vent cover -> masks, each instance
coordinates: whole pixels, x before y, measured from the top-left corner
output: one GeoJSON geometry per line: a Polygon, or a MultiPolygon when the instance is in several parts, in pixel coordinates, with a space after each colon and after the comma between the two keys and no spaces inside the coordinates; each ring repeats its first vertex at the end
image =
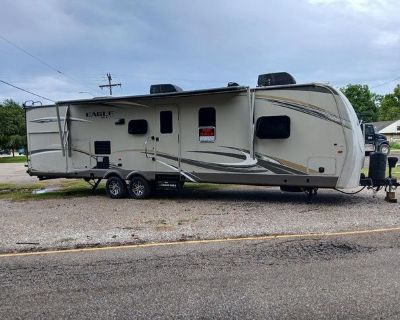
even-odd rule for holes
{"type": "Polygon", "coordinates": [[[296,84],[296,82],[293,76],[286,72],[280,72],[276,73],[262,74],[258,76],[258,87],[267,86],[274,86],[281,85],[296,84]]]}
{"type": "Polygon", "coordinates": [[[171,84],[155,84],[150,86],[150,94],[170,93],[173,92],[182,92],[183,90],[179,87],[175,85],[171,84]]]}

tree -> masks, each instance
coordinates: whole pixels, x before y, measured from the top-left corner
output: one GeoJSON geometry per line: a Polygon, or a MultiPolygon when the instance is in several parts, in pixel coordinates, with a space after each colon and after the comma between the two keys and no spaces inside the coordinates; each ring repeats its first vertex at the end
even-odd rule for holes
{"type": "Polygon", "coordinates": [[[379,110],[379,120],[381,121],[392,120],[396,120],[400,119],[400,85],[397,85],[395,88],[393,93],[388,94],[384,95],[381,101],[380,107],[379,110]]]}
{"type": "Polygon", "coordinates": [[[0,106],[0,148],[11,149],[13,153],[13,157],[15,154],[15,150],[20,147],[26,147],[26,135],[25,120],[24,111],[21,106],[12,100],[5,100],[0,106]]]}
{"type": "Polygon", "coordinates": [[[371,92],[367,85],[362,85],[358,84],[354,85],[350,84],[340,89],[350,101],[359,119],[365,122],[373,122],[378,120],[378,104],[381,97],[371,92]]]}

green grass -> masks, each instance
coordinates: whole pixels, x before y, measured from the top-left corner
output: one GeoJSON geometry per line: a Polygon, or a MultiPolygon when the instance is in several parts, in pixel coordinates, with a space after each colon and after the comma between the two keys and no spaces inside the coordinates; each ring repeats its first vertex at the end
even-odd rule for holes
{"type": "Polygon", "coordinates": [[[400,143],[398,142],[390,142],[390,148],[393,150],[400,150],[400,143]]]}
{"type": "Polygon", "coordinates": [[[204,183],[200,183],[186,182],[184,186],[185,189],[194,190],[204,191],[208,191],[219,190],[225,187],[227,185],[220,184],[204,183]]]}
{"type": "Polygon", "coordinates": [[[0,164],[3,163],[23,163],[27,162],[27,160],[26,156],[19,156],[11,157],[13,156],[9,156],[7,157],[0,157],[0,164]]]}
{"type": "Polygon", "coordinates": [[[0,194],[4,194],[10,192],[15,192],[19,191],[24,192],[30,192],[36,189],[43,187],[43,184],[39,182],[40,183],[28,184],[20,184],[4,183],[0,183],[0,194]]]}
{"type": "Polygon", "coordinates": [[[34,194],[33,191],[45,188],[45,184],[42,182],[22,185],[18,184],[0,183],[0,199],[15,201],[38,200],[55,199],[69,197],[83,197],[95,194],[104,194],[104,183],[100,184],[94,193],[91,191],[91,187],[83,180],[77,180],[67,180],[60,183],[55,190],[51,190],[45,193],[38,194],[34,194]]]}
{"type": "MultiPolygon", "coordinates": [[[[98,194],[105,195],[105,182],[102,181],[94,193],[91,191],[91,187],[84,181],[80,179],[71,179],[69,180],[64,180],[54,186],[50,184],[49,190],[45,193],[34,194],[33,191],[46,188],[46,181],[30,184],[24,184],[0,183],[0,199],[15,201],[40,200],[53,199],[71,197],[84,197],[98,194]]],[[[224,185],[212,184],[204,183],[206,184],[190,183],[186,183],[184,187],[190,190],[205,191],[210,191],[224,188],[224,185]]]]}

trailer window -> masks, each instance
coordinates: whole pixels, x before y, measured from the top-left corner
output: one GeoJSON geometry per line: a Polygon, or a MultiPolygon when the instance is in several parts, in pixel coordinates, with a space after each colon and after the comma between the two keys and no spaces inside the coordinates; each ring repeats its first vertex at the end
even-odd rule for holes
{"type": "Polygon", "coordinates": [[[173,132],[173,126],[172,111],[160,111],[160,133],[164,134],[168,134],[173,132]]]}
{"type": "Polygon", "coordinates": [[[111,152],[110,141],[94,141],[95,150],[95,154],[103,154],[101,155],[107,154],[111,154],[111,152]]]}
{"type": "Polygon", "coordinates": [[[290,134],[290,118],[287,116],[264,116],[257,119],[256,126],[256,136],[261,139],[284,139],[289,138],[290,134]]]}
{"type": "Polygon", "coordinates": [[[211,107],[207,107],[205,108],[200,108],[199,111],[199,127],[215,127],[216,125],[216,113],[215,108],[211,107]]]}
{"type": "Polygon", "coordinates": [[[137,120],[133,120],[129,121],[128,128],[128,133],[130,134],[139,135],[146,134],[148,129],[148,124],[146,120],[144,119],[141,119],[137,120]]]}

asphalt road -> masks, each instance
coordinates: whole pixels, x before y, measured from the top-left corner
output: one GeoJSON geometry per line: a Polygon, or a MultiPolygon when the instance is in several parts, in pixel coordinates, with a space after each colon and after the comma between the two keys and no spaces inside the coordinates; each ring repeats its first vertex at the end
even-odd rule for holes
{"type": "Polygon", "coordinates": [[[336,236],[273,239],[250,241],[235,241],[212,243],[185,243],[174,245],[62,253],[28,256],[0,257],[0,319],[7,319],[129,319],[162,319],[166,318],[217,319],[400,319],[400,259],[399,230],[366,234],[336,236]]]}

